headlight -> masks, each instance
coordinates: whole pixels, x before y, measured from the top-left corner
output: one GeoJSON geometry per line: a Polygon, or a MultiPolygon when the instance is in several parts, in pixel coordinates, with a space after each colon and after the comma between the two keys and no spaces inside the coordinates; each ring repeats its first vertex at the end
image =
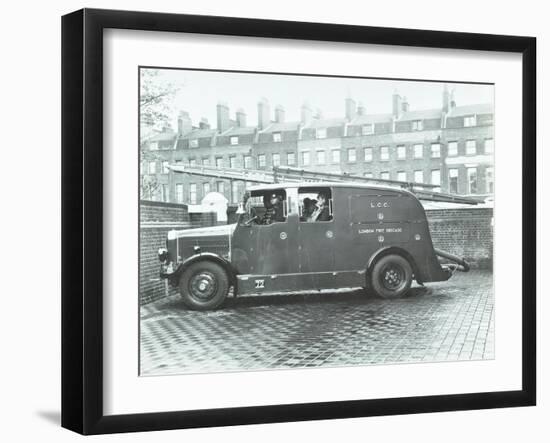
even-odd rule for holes
{"type": "Polygon", "coordinates": [[[166,248],[159,248],[158,253],[158,257],[160,262],[162,262],[166,261],[168,253],[168,252],[166,248]]]}

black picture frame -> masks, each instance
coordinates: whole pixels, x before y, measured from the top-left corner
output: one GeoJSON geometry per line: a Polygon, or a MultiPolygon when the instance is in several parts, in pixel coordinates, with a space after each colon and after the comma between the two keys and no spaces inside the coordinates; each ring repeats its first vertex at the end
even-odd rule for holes
{"type": "Polygon", "coordinates": [[[62,344],[62,426],[83,434],[94,434],[340,418],[536,405],[536,76],[536,38],[526,37],[416,30],[207,16],[83,9],[64,16],[62,20],[62,344]],[[103,128],[103,31],[108,28],[307,40],[505,52],[522,54],[522,157],[523,161],[522,252],[522,389],[514,391],[469,393],[461,394],[278,405],[106,416],[103,411],[103,301],[102,296],[103,274],[103,150],[102,146],[103,128]]]}

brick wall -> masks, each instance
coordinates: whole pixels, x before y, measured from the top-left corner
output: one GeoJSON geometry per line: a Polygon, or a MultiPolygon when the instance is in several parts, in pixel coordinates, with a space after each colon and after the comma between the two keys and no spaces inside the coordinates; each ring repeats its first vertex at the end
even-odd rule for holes
{"type": "Polygon", "coordinates": [[[140,304],[145,304],[174,293],[174,289],[168,287],[167,282],[159,278],[159,271],[158,248],[165,245],[166,237],[169,230],[187,228],[191,226],[186,205],[141,200],[140,205],[140,257],[139,290],[140,304]]]}
{"type": "Polygon", "coordinates": [[[426,210],[434,247],[464,258],[471,264],[472,268],[487,269],[492,269],[493,263],[493,208],[482,208],[473,207],[469,208],[426,210]]]}
{"type": "Polygon", "coordinates": [[[212,226],[217,224],[217,218],[215,213],[189,213],[187,205],[143,200],[140,203],[140,275],[139,295],[141,304],[145,304],[176,293],[175,289],[169,286],[166,281],[159,278],[159,262],[157,254],[159,248],[164,246],[168,232],[173,229],[185,229],[206,226],[212,226]]]}

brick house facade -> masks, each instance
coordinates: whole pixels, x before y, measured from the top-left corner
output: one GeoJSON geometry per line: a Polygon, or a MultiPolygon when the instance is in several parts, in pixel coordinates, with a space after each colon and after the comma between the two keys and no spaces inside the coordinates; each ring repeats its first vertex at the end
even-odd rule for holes
{"type": "Polygon", "coordinates": [[[143,198],[170,202],[196,204],[210,191],[220,191],[231,203],[235,203],[244,189],[246,183],[170,172],[165,166],[173,163],[214,165],[233,168],[268,169],[274,166],[291,166],[319,171],[342,172],[370,177],[435,184],[443,192],[471,195],[491,196],[494,192],[494,143],[493,106],[489,104],[457,106],[451,93],[445,87],[442,93],[442,104],[441,108],[411,110],[407,99],[394,92],[392,98],[392,112],[385,114],[367,114],[364,107],[349,97],[344,101],[344,117],[325,119],[320,113],[314,114],[307,104],[302,107],[300,121],[286,122],[284,108],[278,105],[272,113],[266,98],[258,102],[258,122],[252,126],[247,125],[247,117],[243,110],[236,110],[235,119],[230,119],[229,108],[224,102],[217,105],[217,129],[211,128],[208,122],[203,120],[198,126],[193,126],[188,114],[184,111],[179,115],[177,132],[167,130],[148,140],[143,148],[148,153],[142,157],[140,177],[154,177],[157,186],[143,198]]]}

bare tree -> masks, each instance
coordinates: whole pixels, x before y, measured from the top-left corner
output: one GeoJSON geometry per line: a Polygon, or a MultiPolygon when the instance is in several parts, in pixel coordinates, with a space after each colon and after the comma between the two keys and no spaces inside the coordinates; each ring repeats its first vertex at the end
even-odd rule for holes
{"type": "MultiPolygon", "coordinates": [[[[170,126],[170,111],[172,110],[174,98],[180,87],[164,80],[160,71],[156,69],[140,69],[140,76],[139,118],[140,124],[140,164],[142,165],[161,160],[160,156],[155,151],[150,149],[150,139],[165,129],[170,126]]],[[[155,174],[147,174],[148,171],[142,171],[140,187],[140,198],[152,198],[158,192],[160,185],[155,174]]]]}

